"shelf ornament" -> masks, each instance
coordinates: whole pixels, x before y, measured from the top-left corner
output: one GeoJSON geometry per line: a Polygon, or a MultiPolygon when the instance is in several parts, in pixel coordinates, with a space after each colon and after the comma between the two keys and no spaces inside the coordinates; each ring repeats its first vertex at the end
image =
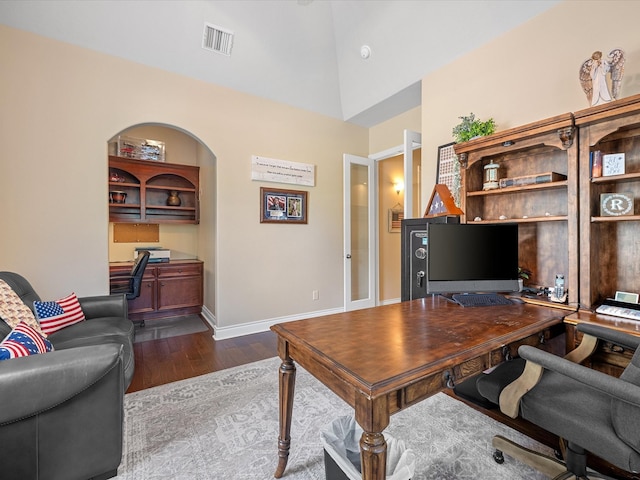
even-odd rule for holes
{"type": "Polygon", "coordinates": [[[615,48],[611,51],[605,60],[601,51],[594,51],[590,58],[584,61],[581,66],[579,73],[579,77],[582,88],[586,95],[589,102],[590,106],[594,106],[604,104],[619,98],[621,84],[624,72],[625,58],[623,50],[615,48]],[[610,91],[607,82],[607,75],[610,75],[611,89],[610,91]]]}
{"type": "Polygon", "coordinates": [[[431,197],[424,215],[424,218],[430,218],[444,216],[456,216],[463,215],[463,211],[455,204],[454,198],[446,184],[435,184],[431,197]]]}

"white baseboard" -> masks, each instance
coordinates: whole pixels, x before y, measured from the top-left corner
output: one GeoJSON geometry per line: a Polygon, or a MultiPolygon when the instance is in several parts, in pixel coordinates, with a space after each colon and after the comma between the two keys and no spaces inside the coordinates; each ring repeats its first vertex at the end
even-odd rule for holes
{"type": "MultiPolygon", "coordinates": [[[[214,314],[203,305],[202,311],[202,315],[206,321],[210,324],[214,331],[213,338],[216,340],[222,340],[258,333],[266,332],[274,324],[323,316],[344,312],[344,308],[336,308],[274,318],[225,327],[219,327],[214,314]]],[[[401,302],[400,298],[384,300],[380,305],[386,305],[401,302]]]]}
{"type": "Polygon", "coordinates": [[[212,326],[214,331],[213,338],[216,340],[223,340],[268,331],[271,326],[275,324],[304,319],[345,312],[343,308],[330,309],[268,319],[225,327],[221,327],[217,326],[215,317],[210,310],[203,306],[202,315],[208,323],[212,326]]]}

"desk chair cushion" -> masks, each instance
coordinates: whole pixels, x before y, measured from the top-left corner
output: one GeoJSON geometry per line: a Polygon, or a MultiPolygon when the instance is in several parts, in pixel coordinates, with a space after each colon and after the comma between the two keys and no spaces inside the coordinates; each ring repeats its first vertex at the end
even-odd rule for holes
{"type": "Polygon", "coordinates": [[[476,382],[476,388],[480,394],[482,396],[495,405],[499,405],[499,400],[500,394],[505,387],[517,379],[523,372],[526,362],[524,359],[518,357],[500,364],[488,375],[484,374],[479,377],[476,382]]]}

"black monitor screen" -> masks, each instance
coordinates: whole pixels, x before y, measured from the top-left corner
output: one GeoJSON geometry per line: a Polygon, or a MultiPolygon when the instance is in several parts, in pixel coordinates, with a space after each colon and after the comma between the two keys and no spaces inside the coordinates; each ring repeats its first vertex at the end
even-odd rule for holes
{"type": "Polygon", "coordinates": [[[428,243],[427,292],[432,293],[508,292],[518,290],[518,224],[439,224],[433,223],[428,226],[428,243]]]}

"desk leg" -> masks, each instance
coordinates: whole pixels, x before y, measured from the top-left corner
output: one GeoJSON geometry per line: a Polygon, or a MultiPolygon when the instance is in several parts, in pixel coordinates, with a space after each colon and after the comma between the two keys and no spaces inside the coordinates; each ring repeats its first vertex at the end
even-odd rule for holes
{"type": "Polygon", "coordinates": [[[356,395],[355,406],[356,420],[363,429],[363,433],[360,440],[360,444],[362,465],[362,480],[384,480],[386,476],[387,445],[382,432],[388,426],[390,417],[387,397],[384,396],[372,399],[366,394],[356,395]]]}
{"type": "Polygon", "coordinates": [[[275,478],[281,478],[287,465],[291,442],[290,435],[295,384],[296,367],[291,358],[286,355],[279,369],[279,428],[278,451],[279,459],[277,469],[274,475],[275,478]]]}
{"type": "Polygon", "coordinates": [[[386,463],[387,445],[382,433],[373,433],[363,432],[360,442],[362,465],[362,476],[363,480],[384,480],[386,477],[386,463]]]}

